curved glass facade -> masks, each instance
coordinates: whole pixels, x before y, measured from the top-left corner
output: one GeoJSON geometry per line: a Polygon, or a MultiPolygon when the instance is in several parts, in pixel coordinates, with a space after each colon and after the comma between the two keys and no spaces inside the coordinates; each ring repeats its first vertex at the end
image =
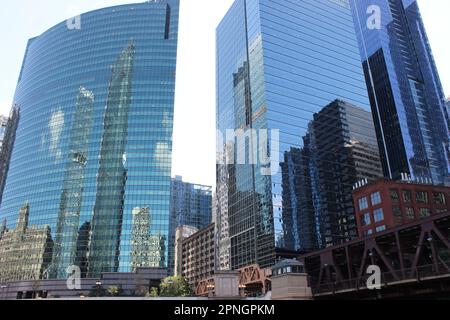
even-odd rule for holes
{"type": "Polygon", "coordinates": [[[1,220],[6,219],[5,230],[16,231],[20,208],[26,224],[20,228],[50,229],[50,235],[45,243],[46,249],[35,255],[38,273],[22,274],[13,272],[31,261],[16,262],[3,253],[2,270],[2,280],[11,280],[33,278],[64,278],[68,277],[67,266],[78,265],[83,276],[98,276],[102,272],[128,272],[140,267],[167,267],[171,176],[171,159],[178,28],[179,0],[162,0],[158,1],[110,7],[83,14],[76,25],[65,21],[29,41],[15,96],[15,102],[22,111],[0,213],[1,220]]]}

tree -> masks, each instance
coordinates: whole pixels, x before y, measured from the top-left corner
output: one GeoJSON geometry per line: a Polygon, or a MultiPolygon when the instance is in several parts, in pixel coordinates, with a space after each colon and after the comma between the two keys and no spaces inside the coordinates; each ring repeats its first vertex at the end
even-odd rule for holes
{"type": "Polygon", "coordinates": [[[175,276],[173,277],[168,277],[162,280],[160,287],[160,296],[165,297],[185,297],[192,296],[193,293],[187,279],[181,276],[175,276]]]}
{"type": "Polygon", "coordinates": [[[122,293],[122,289],[120,287],[114,286],[110,286],[109,288],[108,286],[107,293],[108,295],[113,297],[117,297],[118,296],[122,293]]]}
{"type": "Polygon", "coordinates": [[[159,296],[158,289],[159,288],[153,287],[152,287],[150,291],[147,295],[148,297],[152,297],[155,298],[159,296]]]}

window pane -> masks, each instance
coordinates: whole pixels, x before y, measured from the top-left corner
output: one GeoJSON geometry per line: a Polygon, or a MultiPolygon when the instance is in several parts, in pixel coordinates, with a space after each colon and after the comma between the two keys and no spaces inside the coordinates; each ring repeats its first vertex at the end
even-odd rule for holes
{"type": "Polygon", "coordinates": [[[377,205],[381,203],[381,197],[379,192],[378,192],[371,194],[371,201],[372,205],[377,205]]]}
{"type": "Polygon", "coordinates": [[[384,220],[384,216],[383,211],[382,209],[377,209],[375,210],[374,211],[374,220],[375,222],[379,222],[384,220]]]}
{"type": "Polygon", "coordinates": [[[362,210],[367,209],[368,207],[368,202],[367,197],[366,197],[359,199],[359,209],[362,210]]]}

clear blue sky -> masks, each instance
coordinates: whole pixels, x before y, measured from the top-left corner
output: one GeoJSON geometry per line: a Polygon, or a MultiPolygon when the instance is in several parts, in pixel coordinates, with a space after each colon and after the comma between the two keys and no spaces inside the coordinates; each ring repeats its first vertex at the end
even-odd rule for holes
{"type": "MultiPolygon", "coordinates": [[[[234,0],[181,0],[180,35],[175,112],[174,153],[173,174],[183,175],[186,181],[215,185],[215,28],[234,0]]],[[[141,1],[113,0],[3,0],[0,13],[0,36],[2,43],[0,66],[0,113],[7,114],[11,104],[26,44],[29,38],[40,34],[52,26],[76,14],[103,7],[141,1]]],[[[450,64],[448,55],[450,51],[449,33],[450,29],[450,0],[418,0],[422,13],[446,94],[450,96],[450,64]]]]}

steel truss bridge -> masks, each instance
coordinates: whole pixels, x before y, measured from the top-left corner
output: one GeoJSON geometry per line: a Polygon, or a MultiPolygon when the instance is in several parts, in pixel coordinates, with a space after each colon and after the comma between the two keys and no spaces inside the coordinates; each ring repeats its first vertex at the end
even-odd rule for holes
{"type": "Polygon", "coordinates": [[[300,260],[304,262],[306,270],[313,293],[315,299],[390,299],[410,297],[427,298],[450,298],[450,213],[435,215],[370,236],[357,239],[347,243],[300,256],[300,260]],[[368,290],[367,281],[373,273],[368,273],[368,268],[372,265],[378,266],[381,271],[381,290],[368,290]]]}
{"type": "MultiPolygon", "coordinates": [[[[248,296],[257,295],[264,295],[268,291],[270,287],[270,283],[271,269],[261,269],[257,264],[253,265],[247,266],[237,270],[238,278],[238,284],[241,291],[242,289],[242,295],[248,296]]],[[[215,285],[215,281],[213,277],[204,280],[198,283],[195,290],[195,294],[198,296],[208,296],[211,290],[214,290],[215,285]]]]}

